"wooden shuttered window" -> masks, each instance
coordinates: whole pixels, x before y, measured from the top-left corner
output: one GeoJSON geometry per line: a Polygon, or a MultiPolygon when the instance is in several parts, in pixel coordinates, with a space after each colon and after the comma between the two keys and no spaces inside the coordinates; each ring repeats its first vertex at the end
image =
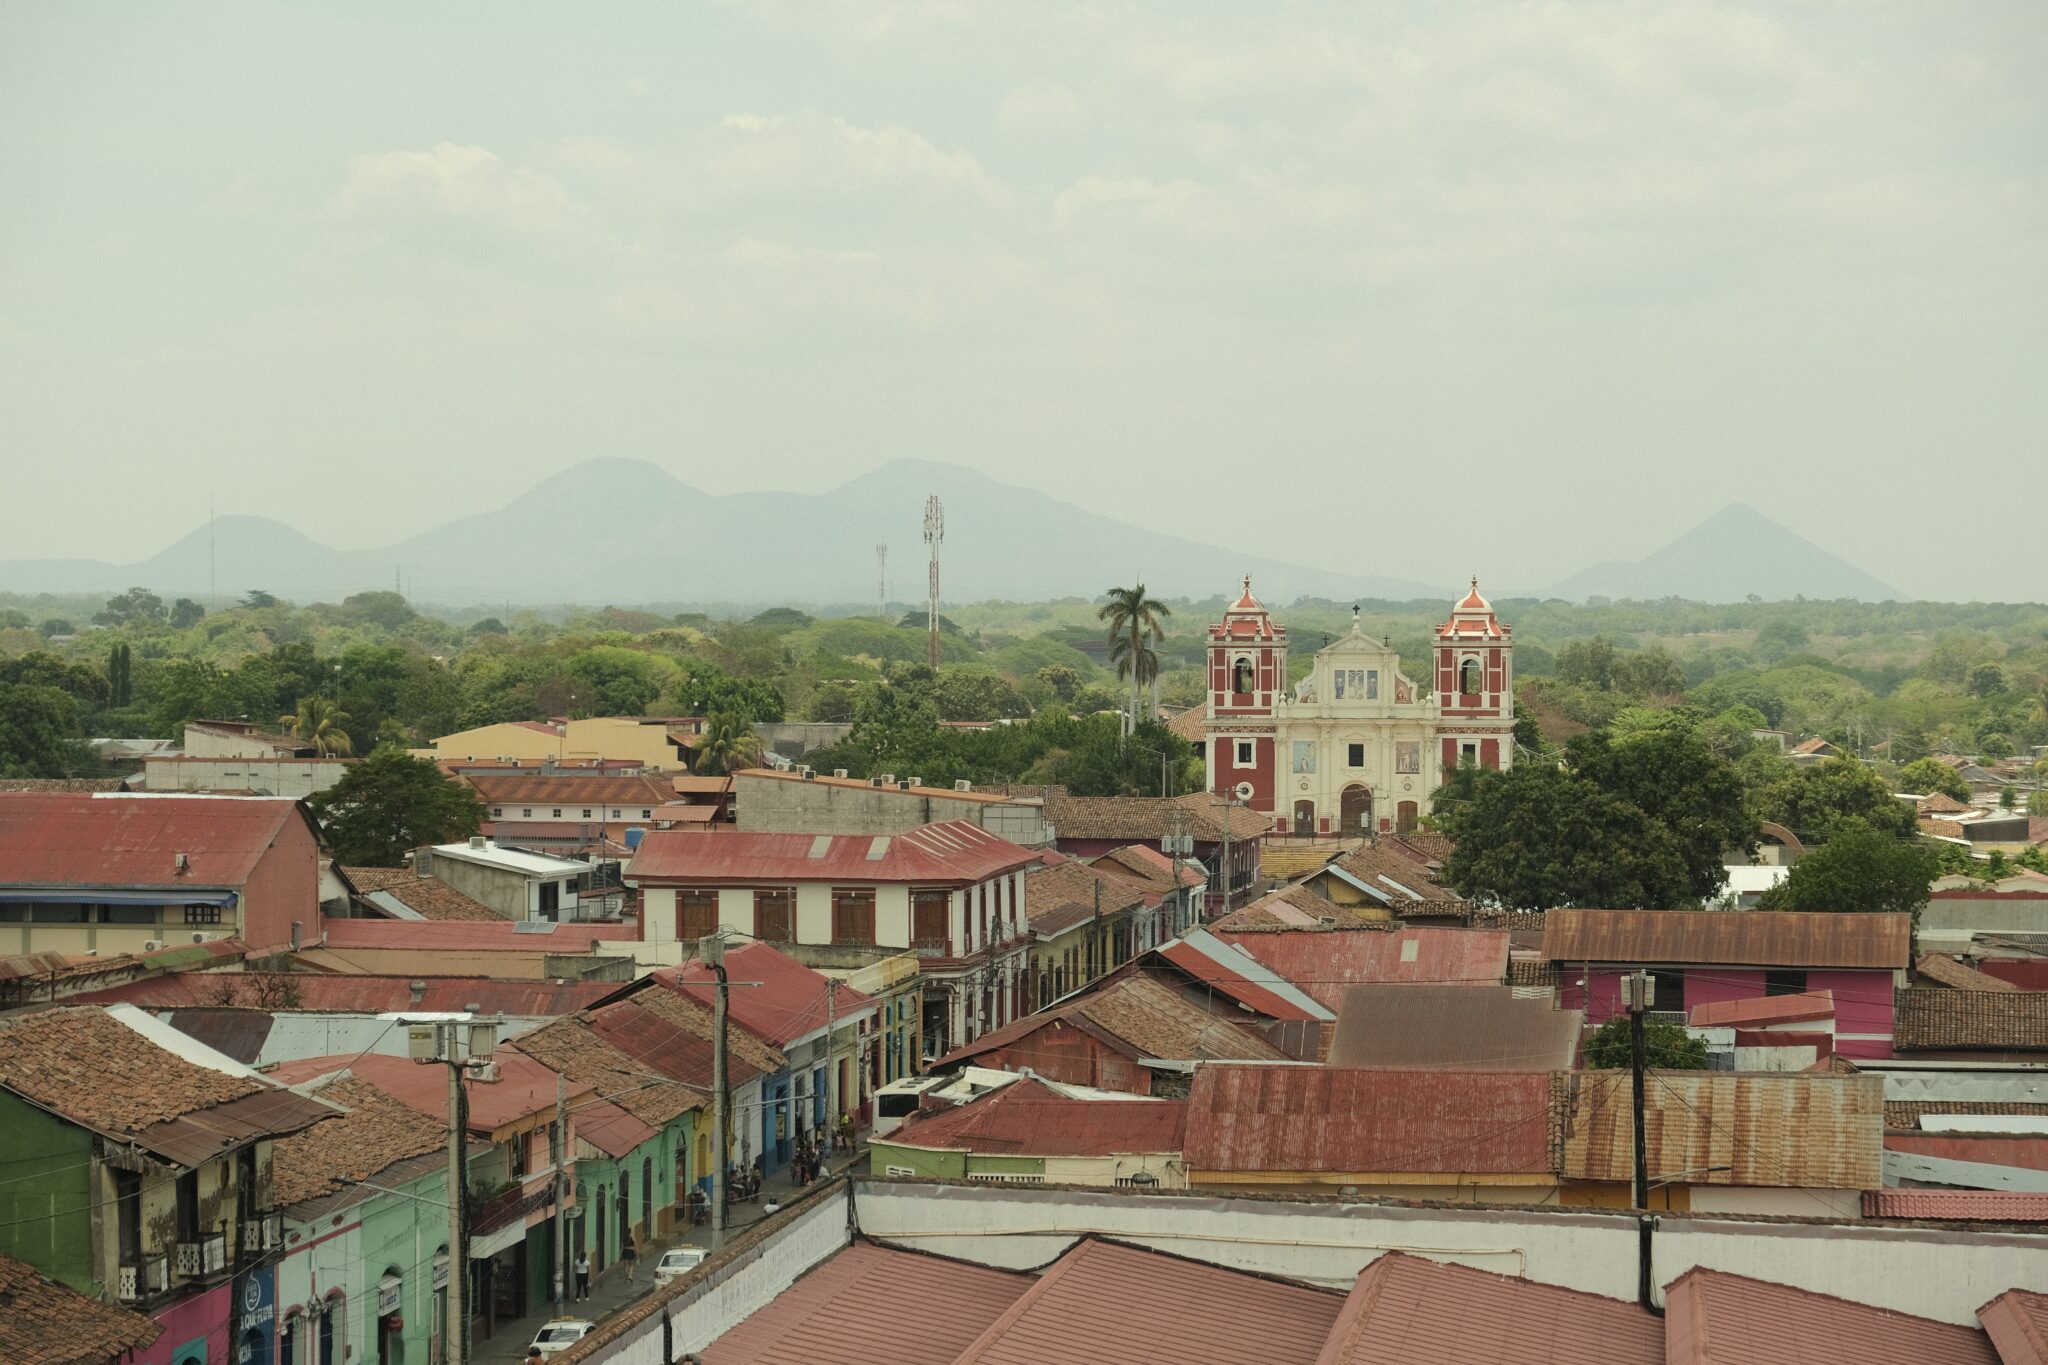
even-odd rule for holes
{"type": "Polygon", "coordinates": [[[912,891],[913,924],[912,929],[913,946],[918,949],[950,955],[950,897],[947,891],[934,889],[912,891]]]}
{"type": "Polygon", "coordinates": [[[719,926],[718,892],[714,889],[682,889],[677,892],[677,937],[686,942],[698,940],[715,934],[719,926]]]}
{"type": "Polygon", "coordinates": [[[795,893],[793,888],[759,889],[754,892],[755,939],[763,942],[784,943],[792,941],[795,915],[795,893]]]}
{"type": "Polygon", "coordinates": [[[832,892],[832,936],[834,944],[871,945],[875,942],[876,897],[873,888],[834,888],[832,892]]]}

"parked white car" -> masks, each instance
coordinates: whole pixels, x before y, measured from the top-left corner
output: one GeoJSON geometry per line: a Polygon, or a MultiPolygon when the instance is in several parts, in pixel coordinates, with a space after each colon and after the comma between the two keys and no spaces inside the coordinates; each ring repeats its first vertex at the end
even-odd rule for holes
{"type": "Polygon", "coordinates": [[[566,1350],[594,1330],[595,1324],[587,1320],[562,1318],[550,1321],[539,1330],[531,1344],[544,1357],[552,1356],[566,1350]]]}
{"type": "Polygon", "coordinates": [[[709,1253],[705,1248],[687,1246],[672,1247],[664,1252],[654,1271],[655,1283],[663,1283],[685,1275],[706,1259],[709,1253]]]}

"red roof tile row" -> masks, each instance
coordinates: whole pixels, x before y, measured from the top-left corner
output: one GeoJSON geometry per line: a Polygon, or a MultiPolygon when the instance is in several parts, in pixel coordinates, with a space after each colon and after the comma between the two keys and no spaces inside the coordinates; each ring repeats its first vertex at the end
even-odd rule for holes
{"type": "Polygon", "coordinates": [[[1065,1097],[1037,1080],[1028,1078],[1011,1083],[975,1101],[917,1116],[886,1137],[889,1144],[939,1150],[961,1150],[987,1155],[1094,1157],[1128,1153],[1181,1152],[1185,1140],[1186,1102],[1163,1100],[1082,1100],[1065,1097]]]}
{"type": "Polygon", "coordinates": [[[289,820],[308,818],[294,800],[188,795],[0,793],[0,884],[12,886],[174,888],[239,888],[289,820]],[[187,860],[184,871],[177,866],[179,854],[187,860]]]}
{"type": "MultiPolygon", "coordinates": [[[[835,1023],[853,1029],[853,1021],[874,1011],[876,1000],[800,963],[765,943],[755,942],[727,950],[724,963],[728,982],[728,1009],[732,1021],[779,1049],[835,1023]]],[[[650,976],[664,988],[678,991],[709,1007],[716,1004],[716,977],[710,966],[693,959],[679,967],[659,969],[650,976]]]]}

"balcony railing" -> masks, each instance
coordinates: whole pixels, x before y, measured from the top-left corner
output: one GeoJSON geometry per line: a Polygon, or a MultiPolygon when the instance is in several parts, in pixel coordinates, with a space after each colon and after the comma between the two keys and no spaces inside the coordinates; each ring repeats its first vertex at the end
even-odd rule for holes
{"type": "Polygon", "coordinates": [[[266,1253],[282,1249],[285,1243],[283,1216],[280,1211],[266,1211],[251,1215],[244,1225],[245,1249],[252,1254],[266,1253]]]}
{"type": "Polygon", "coordinates": [[[227,1260],[227,1240],[225,1232],[217,1232],[187,1241],[181,1241],[176,1244],[176,1274],[183,1279],[202,1279],[224,1272],[227,1260]]]}
{"type": "Polygon", "coordinates": [[[155,1255],[120,1265],[117,1294],[123,1302],[134,1302],[168,1292],[170,1280],[168,1257],[155,1255]]]}

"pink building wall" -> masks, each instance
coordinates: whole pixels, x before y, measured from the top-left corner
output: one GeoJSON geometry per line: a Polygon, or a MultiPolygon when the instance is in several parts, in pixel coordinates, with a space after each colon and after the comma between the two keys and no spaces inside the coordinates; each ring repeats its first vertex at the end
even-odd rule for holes
{"type": "MultiPolygon", "coordinates": [[[[1894,1013],[1893,978],[1889,971],[1811,969],[1807,973],[1807,991],[1832,991],[1836,1012],[1837,1053],[1852,1058],[1879,1059],[1891,1057],[1894,1013]]],[[[1685,997],[1682,1003],[1659,998],[1653,1007],[1659,1011],[1689,1010],[1705,1003],[1762,998],[1768,993],[1763,968],[1705,966],[1685,969],[1685,997]]],[[[1588,1023],[1595,1026],[1622,1012],[1621,995],[1622,970],[1597,966],[1592,969],[1590,994],[1576,985],[1583,972],[1569,964],[1560,963],[1562,1006],[1586,1009],[1588,1023]]]]}

